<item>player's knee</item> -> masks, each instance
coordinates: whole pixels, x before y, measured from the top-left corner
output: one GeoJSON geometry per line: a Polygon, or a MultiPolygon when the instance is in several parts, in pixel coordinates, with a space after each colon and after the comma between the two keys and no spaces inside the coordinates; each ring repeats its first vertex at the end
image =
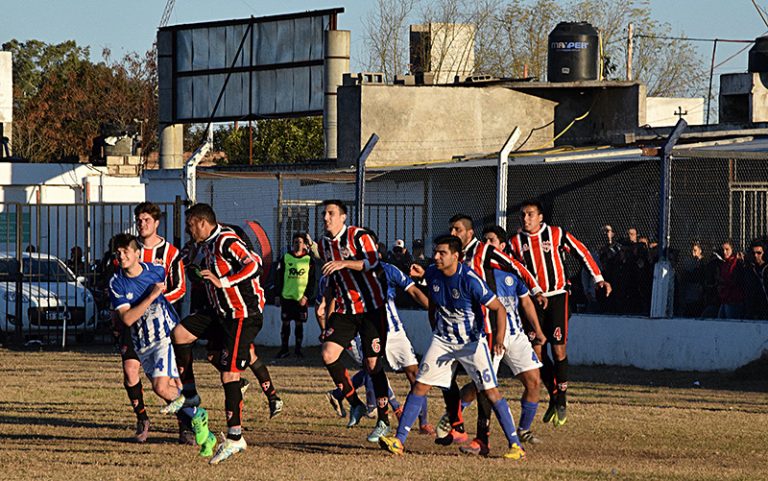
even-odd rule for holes
{"type": "Polygon", "coordinates": [[[485,390],[484,393],[488,399],[492,404],[494,404],[501,399],[501,396],[497,388],[490,388],[492,389],[485,390]]]}
{"type": "Polygon", "coordinates": [[[334,363],[340,357],[340,352],[336,352],[336,351],[327,347],[327,344],[324,344],[321,352],[321,356],[323,361],[326,365],[334,363]]]}

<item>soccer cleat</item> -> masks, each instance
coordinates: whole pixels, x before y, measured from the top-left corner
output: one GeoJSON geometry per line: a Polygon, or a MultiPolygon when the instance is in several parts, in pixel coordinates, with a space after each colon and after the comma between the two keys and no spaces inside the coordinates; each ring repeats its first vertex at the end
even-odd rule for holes
{"type": "Polygon", "coordinates": [[[332,390],[327,392],[326,392],[325,396],[328,401],[331,405],[334,410],[339,417],[346,417],[346,411],[343,405],[342,401],[335,398],[333,394],[335,392],[332,390]]]}
{"type": "Polygon", "coordinates": [[[289,351],[286,349],[282,349],[276,354],[276,358],[279,359],[281,359],[288,358],[290,354],[289,355],[289,351]]]}
{"type": "Polygon", "coordinates": [[[143,443],[147,441],[149,430],[150,424],[149,419],[138,419],[136,424],[135,439],[137,443],[143,443]]]}
{"type": "Polygon", "coordinates": [[[490,451],[488,445],[482,441],[476,438],[471,441],[468,445],[459,447],[459,451],[465,454],[475,455],[480,456],[487,457],[490,451]]]}
{"type": "Polygon", "coordinates": [[[402,455],[404,454],[404,448],[402,443],[397,437],[393,436],[381,436],[378,441],[379,445],[381,449],[386,450],[393,454],[402,455]]]}
{"type": "Polygon", "coordinates": [[[273,399],[269,400],[270,419],[271,419],[283,412],[283,401],[279,397],[275,396],[273,399]]]}
{"type": "Polygon", "coordinates": [[[420,425],[419,430],[419,434],[426,435],[428,435],[434,437],[436,433],[435,429],[432,425],[427,423],[427,424],[420,425]]]}
{"type": "Polygon", "coordinates": [[[366,407],[362,404],[357,404],[359,405],[352,406],[350,410],[349,422],[346,427],[351,428],[358,424],[363,417],[366,413],[366,407]]]}
{"type": "Polygon", "coordinates": [[[519,438],[520,438],[521,442],[531,444],[540,444],[542,441],[529,430],[524,430],[518,429],[517,433],[519,438]]]}
{"type": "Polygon", "coordinates": [[[389,434],[391,430],[390,426],[384,423],[383,421],[379,420],[374,428],[367,438],[367,441],[373,443],[377,443],[381,437],[389,434]]]}
{"type": "Polygon", "coordinates": [[[509,449],[503,456],[504,458],[513,460],[517,461],[521,461],[526,458],[526,454],[523,448],[517,443],[513,443],[509,449]]]}
{"type": "Polygon", "coordinates": [[[468,440],[468,436],[466,432],[460,432],[453,429],[445,436],[437,438],[435,439],[435,443],[439,445],[448,446],[452,444],[460,444],[464,443],[468,440]]]}
{"type": "Polygon", "coordinates": [[[196,444],[201,445],[208,439],[209,432],[208,423],[208,412],[203,408],[199,408],[191,421],[192,428],[195,436],[195,440],[196,444]]]}
{"type": "Polygon", "coordinates": [[[294,355],[298,358],[304,358],[304,355],[301,349],[296,349],[294,353],[294,355]]]}
{"type": "Polygon", "coordinates": [[[560,427],[566,424],[567,421],[566,406],[558,406],[556,409],[556,413],[552,421],[555,427],[560,427]]]}
{"type": "Polygon", "coordinates": [[[211,457],[213,454],[213,450],[216,445],[216,436],[209,431],[208,436],[204,442],[200,445],[199,456],[204,457],[211,457]]]}
{"type": "Polygon", "coordinates": [[[188,445],[192,446],[196,444],[196,440],[195,433],[185,428],[184,429],[180,429],[178,442],[182,445],[188,445]]]}
{"type": "Polygon", "coordinates": [[[246,393],[250,386],[250,382],[246,379],[241,377],[240,381],[240,385],[241,395],[245,396],[246,393]]]}
{"type": "Polygon", "coordinates": [[[208,463],[216,465],[237,453],[247,449],[247,443],[243,437],[236,441],[225,437],[222,442],[218,447],[215,454],[208,463]]]}
{"type": "Polygon", "coordinates": [[[546,424],[552,421],[553,421],[554,418],[556,414],[556,409],[557,409],[555,404],[551,402],[548,407],[548,408],[543,416],[542,421],[542,422],[546,424]]]}
{"type": "Polygon", "coordinates": [[[440,419],[437,425],[436,430],[436,437],[441,438],[447,436],[450,432],[452,428],[449,415],[446,412],[440,419]]]}
{"type": "Polygon", "coordinates": [[[160,414],[174,414],[178,412],[185,404],[186,398],[183,394],[179,394],[179,396],[165,406],[160,409],[160,414]]]}

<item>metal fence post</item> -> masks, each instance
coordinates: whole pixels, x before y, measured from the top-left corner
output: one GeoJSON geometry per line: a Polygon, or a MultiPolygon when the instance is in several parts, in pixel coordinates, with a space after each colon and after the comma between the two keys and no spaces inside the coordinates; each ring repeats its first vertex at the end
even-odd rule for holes
{"type": "Polygon", "coordinates": [[[507,230],[507,201],[508,179],[508,159],[513,147],[521,135],[518,127],[515,127],[500,151],[498,161],[497,184],[496,222],[496,223],[507,230]]]}
{"type": "Polygon", "coordinates": [[[17,203],[16,205],[16,254],[16,258],[18,261],[18,268],[15,274],[15,287],[16,293],[14,310],[16,322],[15,329],[16,341],[19,345],[23,343],[23,325],[22,327],[23,317],[22,301],[23,293],[23,264],[22,253],[23,231],[23,219],[22,204],[17,203]]]}
{"type": "Polygon", "coordinates": [[[180,248],[182,245],[182,231],[181,212],[183,204],[181,196],[175,196],[173,219],[173,235],[174,245],[180,248]]]}
{"type": "Polygon", "coordinates": [[[365,222],[364,208],[365,204],[365,179],[366,161],[380,138],[374,132],[370,137],[360,154],[357,161],[356,190],[356,204],[357,212],[356,225],[363,226],[365,222]]]}

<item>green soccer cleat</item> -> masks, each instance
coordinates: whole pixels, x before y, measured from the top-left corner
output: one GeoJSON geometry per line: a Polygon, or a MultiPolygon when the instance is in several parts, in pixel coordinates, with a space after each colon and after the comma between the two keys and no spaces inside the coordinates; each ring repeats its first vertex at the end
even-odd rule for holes
{"type": "Polygon", "coordinates": [[[380,448],[389,452],[397,455],[404,455],[404,448],[402,443],[397,437],[393,436],[381,436],[378,441],[380,448]]]}
{"type": "Polygon", "coordinates": [[[391,432],[391,427],[383,422],[384,421],[379,420],[374,428],[367,438],[367,441],[371,443],[377,443],[382,436],[386,436],[391,432]]]}
{"type": "Polygon", "coordinates": [[[502,456],[506,459],[510,459],[516,461],[521,461],[526,458],[526,454],[522,447],[518,443],[513,443],[511,447],[509,448],[508,452],[502,456]]]}
{"type": "Polygon", "coordinates": [[[208,412],[203,408],[199,408],[191,421],[192,428],[195,435],[195,441],[197,444],[202,446],[204,442],[208,439],[210,433],[208,425],[208,412]]]}
{"type": "Polygon", "coordinates": [[[225,438],[218,448],[215,455],[211,459],[209,463],[213,465],[218,464],[235,454],[247,449],[247,443],[243,437],[236,441],[228,438],[225,438]]]}
{"type": "Polygon", "coordinates": [[[556,409],[556,413],[554,418],[553,423],[555,427],[560,427],[566,424],[567,420],[566,406],[558,406],[556,409]]]}
{"type": "Polygon", "coordinates": [[[199,456],[204,457],[212,457],[214,448],[216,445],[216,436],[209,431],[208,436],[204,442],[200,445],[199,456]]]}
{"type": "Polygon", "coordinates": [[[548,407],[548,408],[543,416],[542,421],[542,422],[546,424],[550,422],[552,422],[555,417],[557,408],[554,402],[551,402],[548,407]]]}

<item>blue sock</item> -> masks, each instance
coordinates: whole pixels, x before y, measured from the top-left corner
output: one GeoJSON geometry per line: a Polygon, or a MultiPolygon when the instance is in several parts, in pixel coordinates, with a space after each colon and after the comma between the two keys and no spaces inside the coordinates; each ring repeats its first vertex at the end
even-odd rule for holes
{"type": "Polygon", "coordinates": [[[363,385],[365,381],[366,373],[364,370],[359,370],[358,372],[353,375],[351,379],[353,387],[356,389],[363,385]]]}
{"type": "Polygon", "coordinates": [[[495,413],[510,446],[514,443],[521,444],[516,432],[514,421],[512,417],[510,409],[507,402],[503,397],[493,404],[493,409],[495,413]]]}
{"type": "Polygon", "coordinates": [[[366,373],[364,373],[364,381],[366,392],[366,403],[369,408],[375,408],[377,405],[373,384],[371,377],[366,373]]]}
{"type": "Polygon", "coordinates": [[[193,418],[197,412],[197,407],[183,407],[179,412],[185,416],[189,417],[189,420],[193,418]]]}
{"type": "Polygon", "coordinates": [[[398,400],[390,385],[388,385],[388,395],[389,403],[393,410],[395,410],[399,409],[401,405],[398,400]]]}
{"type": "Polygon", "coordinates": [[[521,413],[519,423],[519,428],[525,431],[530,430],[531,425],[535,417],[538,405],[538,403],[529,402],[521,399],[521,413]]]}
{"type": "Polygon", "coordinates": [[[427,398],[425,395],[424,398],[423,405],[419,414],[419,422],[420,426],[422,426],[428,424],[428,409],[427,398]]]}
{"type": "Polygon", "coordinates": [[[403,412],[397,430],[396,437],[404,444],[412,426],[416,421],[420,411],[424,403],[426,396],[418,396],[412,393],[407,396],[404,406],[403,412]]]}

